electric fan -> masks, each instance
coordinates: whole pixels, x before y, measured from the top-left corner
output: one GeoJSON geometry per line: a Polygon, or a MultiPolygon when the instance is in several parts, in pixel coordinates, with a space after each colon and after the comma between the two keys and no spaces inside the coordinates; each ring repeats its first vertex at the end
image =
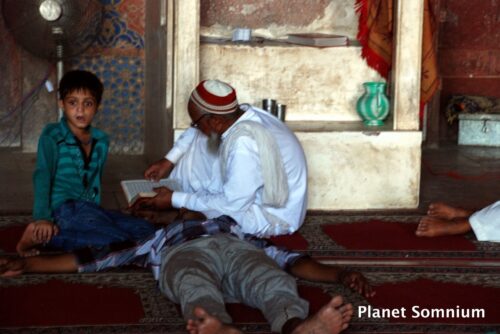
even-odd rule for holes
{"type": "Polygon", "coordinates": [[[57,61],[57,83],[63,77],[63,59],[74,56],[82,52],[93,43],[100,31],[103,15],[103,6],[99,0],[2,0],[2,12],[6,26],[18,44],[34,55],[50,60],[57,61]]]}

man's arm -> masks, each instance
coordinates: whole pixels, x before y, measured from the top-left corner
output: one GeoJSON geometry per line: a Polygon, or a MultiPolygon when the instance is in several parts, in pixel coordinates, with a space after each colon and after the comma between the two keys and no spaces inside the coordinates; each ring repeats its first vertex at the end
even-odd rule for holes
{"type": "Polygon", "coordinates": [[[244,240],[246,240],[258,248],[260,248],[283,269],[287,271],[294,276],[305,280],[335,283],[339,283],[344,285],[366,297],[372,297],[374,293],[366,278],[362,274],[358,272],[347,270],[339,266],[323,264],[312,258],[302,253],[291,251],[283,247],[278,247],[274,245],[267,239],[248,237],[244,240]]]}
{"type": "Polygon", "coordinates": [[[145,267],[149,265],[149,259],[148,255],[155,242],[164,238],[165,232],[163,229],[158,231],[151,238],[145,239],[140,242],[124,241],[111,244],[105,247],[95,248],[89,247],[76,250],[71,253],[52,255],[41,255],[24,258],[14,257],[0,257],[0,276],[15,276],[27,272],[43,272],[50,273],[73,272],[95,272],[110,268],[133,264],[140,265],[145,267]]]}
{"type": "Polygon", "coordinates": [[[291,274],[299,278],[311,281],[319,281],[324,282],[339,283],[344,285],[366,297],[370,297],[374,295],[374,292],[368,281],[361,273],[344,269],[338,266],[324,264],[317,261],[310,257],[301,257],[291,264],[288,269],[291,274]]]}
{"type": "Polygon", "coordinates": [[[25,258],[17,257],[0,257],[0,276],[5,277],[10,277],[17,276],[23,273],[36,273],[40,272],[47,273],[67,273],[76,272],[78,268],[77,260],[75,255],[71,253],[66,253],[68,254],[44,255],[34,256],[25,258]]]}
{"type": "Polygon", "coordinates": [[[157,181],[162,178],[168,177],[173,169],[175,165],[181,159],[193,142],[196,136],[200,135],[196,129],[192,128],[188,128],[175,142],[173,147],[170,150],[165,156],[165,157],[157,161],[148,167],[144,173],[144,177],[147,179],[151,179],[157,181]]]}

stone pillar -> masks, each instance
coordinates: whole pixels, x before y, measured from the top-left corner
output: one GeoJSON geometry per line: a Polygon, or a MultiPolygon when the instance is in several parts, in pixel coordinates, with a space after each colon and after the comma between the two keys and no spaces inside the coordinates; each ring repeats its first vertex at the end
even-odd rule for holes
{"type": "Polygon", "coordinates": [[[419,122],[420,90],[423,18],[424,1],[420,0],[397,0],[397,4],[396,24],[394,36],[393,75],[392,109],[394,112],[394,130],[419,130],[419,122]]]}
{"type": "Polygon", "coordinates": [[[173,96],[174,118],[174,128],[185,128],[189,126],[189,117],[186,111],[187,104],[190,92],[194,89],[199,79],[199,49],[200,7],[199,0],[192,0],[188,1],[182,0],[174,0],[174,8],[175,18],[174,25],[174,55],[173,96]]]}

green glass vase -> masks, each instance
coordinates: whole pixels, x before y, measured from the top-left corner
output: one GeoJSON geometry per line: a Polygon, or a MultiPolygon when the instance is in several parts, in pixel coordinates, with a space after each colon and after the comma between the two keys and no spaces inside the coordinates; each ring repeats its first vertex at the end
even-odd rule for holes
{"type": "Polygon", "coordinates": [[[380,126],[384,124],[384,121],[387,117],[389,113],[389,100],[385,94],[386,84],[385,82],[365,82],[363,84],[365,91],[363,95],[357,100],[356,108],[359,115],[362,119],[365,125],[370,126],[380,126]]]}

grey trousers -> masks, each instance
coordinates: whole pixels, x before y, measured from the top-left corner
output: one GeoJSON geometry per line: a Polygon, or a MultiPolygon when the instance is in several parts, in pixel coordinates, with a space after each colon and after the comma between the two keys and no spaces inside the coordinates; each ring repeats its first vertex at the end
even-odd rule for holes
{"type": "Polygon", "coordinates": [[[308,314],[308,302],[302,299],[298,295],[295,279],[279,268],[276,263],[261,250],[235,237],[225,234],[220,234],[213,236],[199,238],[175,247],[163,254],[160,281],[160,289],[169,299],[181,305],[183,315],[185,319],[194,319],[193,311],[196,306],[202,307],[210,314],[216,317],[224,323],[230,324],[232,320],[225,308],[224,300],[236,300],[260,310],[271,325],[271,329],[275,332],[280,332],[282,327],[287,320],[296,317],[304,319],[308,314]]]}

